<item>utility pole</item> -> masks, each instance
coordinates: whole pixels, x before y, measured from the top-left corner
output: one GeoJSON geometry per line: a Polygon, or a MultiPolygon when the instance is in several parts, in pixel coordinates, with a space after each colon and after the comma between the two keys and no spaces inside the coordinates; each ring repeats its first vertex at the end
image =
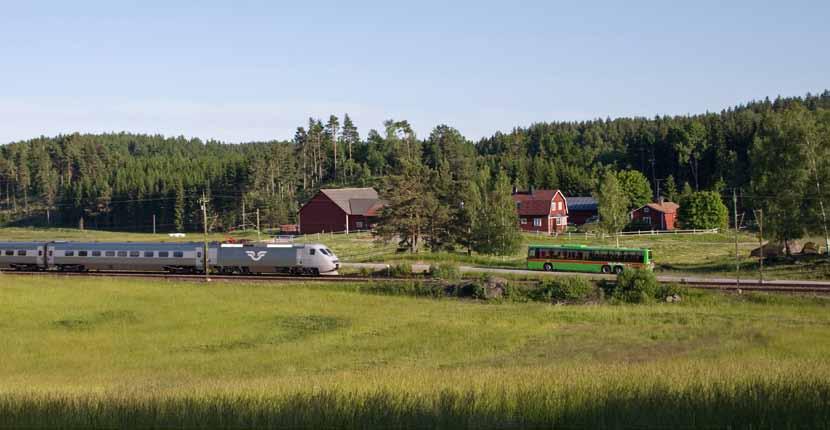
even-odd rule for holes
{"type": "Polygon", "coordinates": [[[760,279],[760,283],[764,283],[763,268],[764,257],[763,238],[763,209],[758,209],[756,213],[756,220],[759,226],[759,257],[760,279]]]}
{"type": "Polygon", "coordinates": [[[260,226],[260,210],[258,207],[256,210],[256,225],[257,229],[258,241],[261,240],[260,231],[261,233],[260,226]]]}
{"type": "Polygon", "coordinates": [[[208,250],[207,223],[207,203],[208,201],[203,190],[203,192],[200,201],[203,218],[203,228],[204,232],[203,241],[203,261],[205,278],[206,282],[210,280],[209,275],[208,258],[207,254],[208,250]]]}
{"type": "Polygon", "coordinates": [[[154,213],[152,216],[152,223],[153,233],[155,236],[156,232],[156,216],[154,213]]]}
{"type": "Polygon", "coordinates": [[[738,237],[739,229],[737,211],[737,195],[736,190],[737,189],[733,188],[733,212],[734,216],[735,238],[735,251],[736,273],[736,284],[739,288],[740,284],[740,269],[738,237]]]}

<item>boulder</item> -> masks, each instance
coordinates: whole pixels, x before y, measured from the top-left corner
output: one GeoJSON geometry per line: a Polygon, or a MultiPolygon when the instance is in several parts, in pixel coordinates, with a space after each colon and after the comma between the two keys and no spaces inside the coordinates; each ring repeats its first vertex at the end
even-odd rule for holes
{"type": "Polygon", "coordinates": [[[808,242],[804,244],[804,245],[801,249],[801,254],[812,255],[817,255],[819,252],[819,248],[817,244],[813,242],[808,242]]]}

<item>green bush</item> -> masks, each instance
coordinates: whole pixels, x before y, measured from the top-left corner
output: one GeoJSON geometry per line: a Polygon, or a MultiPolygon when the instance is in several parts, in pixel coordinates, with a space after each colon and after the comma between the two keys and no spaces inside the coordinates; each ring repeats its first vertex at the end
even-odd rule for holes
{"type": "Polygon", "coordinates": [[[413,273],[412,266],[410,263],[403,262],[397,264],[391,265],[389,269],[389,276],[393,277],[402,278],[412,277],[413,273]]]}
{"type": "Polygon", "coordinates": [[[667,297],[677,295],[677,296],[686,297],[687,295],[687,290],[685,287],[675,284],[660,284],[657,288],[655,295],[655,298],[659,300],[665,300],[667,297]]]}
{"type": "Polygon", "coordinates": [[[407,282],[381,282],[372,284],[361,288],[361,291],[373,294],[399,296],[430,297],[436,298],[446,296],[445,289],[442,285],[432,284],[426,284],[422,282],[413,281],[407,282]]]}
{"type": "Polygon", "coordinates": [[[436,279],[451,280],[455,280],[460,279],[460,271],[457,265],[449,263],[444,263],[442,264],[434,264],[430,265],[429,276],[436,279]]]}
{"type": "Polygon", "coordinates": [[[658,283],[655,276],[651,271],[634,269],[627,269],[617,277],[617,284],[613,291],[614,298],[627,303],[644,303],[653,301],[658,291],[658,283]]]}
{"type": "Polygon", "coordinates": [[[570,277],[565,278],[544,280],[535,290],[531,291],[530,296],[533,300],[548,302],[580,302],[588,300],[595,295],[596,288],[590,281],[584,278],[570,277]]]}

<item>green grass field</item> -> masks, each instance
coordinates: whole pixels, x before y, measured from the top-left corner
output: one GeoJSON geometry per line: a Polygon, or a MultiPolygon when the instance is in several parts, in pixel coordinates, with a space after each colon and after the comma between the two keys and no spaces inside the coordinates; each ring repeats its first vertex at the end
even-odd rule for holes
{"type": "Polygon", "coordinates": [[[272,284],[161,282],[156,281],[15,276],[3,273],[0,277],[0,427],[81,427],[138,428],[365,427],[522,428],[545,426],[594,428],[647,427],[825,427],[830,425],[830,301],[822,298],[692,293],[681,304],[556,306],[534,303],[490,303],[453,299],[426,299],[365,294],[359,285],[286,283],[272,284]]]}
{"type": "MultiPolygon", "coordinates": [[[[599,239],[578,234],[556,237],[528,234],[523,235],[523,247],[515,255],[502,257],[473,254],[469,257],[464,250],[435,253],[424,251],[415,254],[397,253],[395,244],[378,244],[369,233],[346,234],[318,234],[297,237],[296,242],[321,242],[327,244],[345,262],[412,262],[433,263],[437,262],[499,267],[521,268],[525,266],[526,245],[534,243],[547,244],[577,244],[613,246],[616,242],[611,238],[599,239]]],[[[657,272],[668,274],[721,277],[734,276],[735,264],[734,235],[730,232],[715,234],[643,236],[628,236],[621,238],[620,246],[652,248],[657,272]]],[[[165,234],[149,234],[65,229],[0,228],[0,240],[57,240],[122,241],[202,241],[204,236],[199,233],[190,233],[184,238],[171,238],[165,234]]],[[[765,268],[766,279],[830,279],[830,259],[816,258],[811,260],[774,264],[765,268]]],[[[741,264],[742,278],[758,278],[758,260],[749,256],[751,250],[758,246],[757,237],[742,233],[739,237],[739,250],[742,257],[741,264]]],[[[230,238],[256,240],[258,235],[253,231],[233,233],[214,233],[209,235],[209,241],[223,241],[230,238]]],[[[821,243],[820,239],[812,238],[814,242],[821,243]]],[[[264,233],[261,238],[268,239],[264,233]]]]}

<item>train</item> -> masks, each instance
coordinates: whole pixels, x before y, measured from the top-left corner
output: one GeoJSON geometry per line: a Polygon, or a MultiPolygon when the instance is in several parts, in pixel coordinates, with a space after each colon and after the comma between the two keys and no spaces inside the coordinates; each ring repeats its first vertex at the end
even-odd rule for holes
{"type": "MultiPolygon", "coordinates": [[[[182,243],[150,243],[126,242],[120,243],[52,241],[48,242],[0,242],[0,269],[24,271],[57,271],[74,272],[97,271],[139,271],[190,274],[205,273],[204,244],[196,242],[182,243]]],[[[338,257],[324,244],[258,244],[212,243],[207,246],[207,264],[211,273],[228,274],[264,274],[275,273],[293,275],[337,275],[340,265],[338,257]]]]}

